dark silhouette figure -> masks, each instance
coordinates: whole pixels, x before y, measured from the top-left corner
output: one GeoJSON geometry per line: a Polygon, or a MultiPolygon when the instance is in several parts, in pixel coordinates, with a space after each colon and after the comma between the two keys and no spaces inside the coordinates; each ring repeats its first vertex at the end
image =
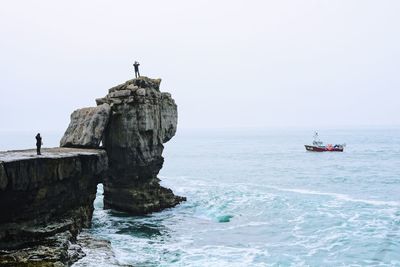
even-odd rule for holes
{"type": "Polygon", "coordinates": [[[42,143],[42,137],[41,137],[39,132],[36,136],[36,143],[37,151],[37,155],[41,155],[41,151],[40,151],[42,143]]]}
{"type": "Polygon", "coordinates": [[[135,61],[133,65],[134,67],[135,72],[135,76],[136,78],[140,77],[139,68],[139,64],[140,66],[139,62],[135,61]]]}

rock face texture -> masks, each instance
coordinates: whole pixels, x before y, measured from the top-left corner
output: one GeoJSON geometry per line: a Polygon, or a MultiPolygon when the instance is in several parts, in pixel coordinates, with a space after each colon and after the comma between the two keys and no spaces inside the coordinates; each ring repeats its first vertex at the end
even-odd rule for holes
{"type": "Polygon", "coordinates": [[[169,93],[161,93],[159,87],[162,80],[141,77],[126,82],[110,89],[107,96],[96,100],[98,106],[74,111],[71,116],[71,121],[60,143],[61,148],[43,149],[42,156],[37,156],[35,150],[0,152],[0,266],[62,266],[69,265],[86,254],[75,241],[77,235],[83,227],[90,227],[97,184],[104,183],[104,206],[133,214],[144,214],[172,207],[185,200],[184,197],[175,196],[171,190],[160,186],[157,176],[163,164],[163,143],[168,141],[175,135],[177,127],[177,106],[169,93]],[[102,141],[105,149],[96,149],[102,141]]]}
{"type": "Polygon", "coordinates": [[[105,131],[103,143],[109,157],[109,174],[104,181],[104,207],[128,212],[134,214],[144,214],[175,206],[186,198],[175,196],[171,190],[160,186],[157,176],[164,162],[162,155],[164,144],[174,136],[177,128],[177,106],[169,93],[162,93],[159,88],[161,80],[144,77],[140,77],[111,88],[107,96],[96,100],[99,105],[109,104],[111,108],[111,113],[108,126],[105,131]]]}
{"type": "Polygon", "coordinates": [[[110,114],[110,107],[107,103],[96,107],[85,108],[79,109],[75,111],[71,114],[71,121],[65,133],[60,142],[60,147],[76,147],[97,148],[101,142],[105,128],[107,125],[110,114]]]}
{"type": "Polygon", "coordinates": [[[59,148],[54,149],[42,149],[43,156],[37,157],[35,150],[0,152],[0,212],[0,266],[50,266],[57,265],[62,266],[76,260],[73,255],[80,255],[67,249],[82,227],[90,227],[93,210],[93,203],[96,193],[97,185],[107,168],[108,164],[106,152],[102,150],[59,148]]]}

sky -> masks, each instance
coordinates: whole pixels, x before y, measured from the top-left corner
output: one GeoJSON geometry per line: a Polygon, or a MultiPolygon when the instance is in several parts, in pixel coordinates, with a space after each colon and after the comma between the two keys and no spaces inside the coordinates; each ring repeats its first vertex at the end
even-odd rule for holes
{"type": "Polygon", "coordinates": [[[117,0],[21,1],[1,1],[0,16],[0,131],[64,131],[69,124],[69,117],[73,110],[84,107],[95,106],[95,99],[106,95],[109,88],[132,78],[134,74],[132,65],[135,60],[141,62],[141,75],[163,79],[160,90],[170,92],[178,105],[179,122],[178,129],[200,129],[260,127],[309,127],[314,130],[321,127],[400,126],[400,26],[400,1],[340,0],[267,1],[203,0],[194,1],[166,0],[129,1],[117,0]]]}

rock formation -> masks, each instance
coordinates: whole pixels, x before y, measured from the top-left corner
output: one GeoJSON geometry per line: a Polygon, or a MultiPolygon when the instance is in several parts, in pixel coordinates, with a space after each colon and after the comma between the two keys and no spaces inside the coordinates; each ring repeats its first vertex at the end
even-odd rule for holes
{"type": "Polygon", "coordinates": [[[73,258],[74,253],[68,253],[68,248],[82,227],[90,227],[93,210],[93,204],[96,194],[97,185],[106,170],[108,165],[106,152],[103,150],[56,148],[42,150],[43,156],[35,157],[35,150],[0,152],[0,180],[2,185],[0,189],[0,266],[24,266],[29,263],[33,266],[49,266],[65,264],[77,260],[73,258]]]}
{"type": "Polygon", "coordinates": [[[110,107],[107,103],[96,107],[78,109],[71,114],[71,121],[65,133],[60,142],[60,147],[75,147],[98,148],[102,139],[104,130],[108,122],[109,117],[110,113],[110,107]]]}
{"type": "Polygon", "coordinates": [[[34,150],[0,152],[0,266],[65,266],[85,255],[83,251],[75,242],[77,235],[83,227],[90,227],[97,184],[104,183],[104,207],[136,214],[144,214],[175,206],[186,198],[175,196],[171,190],[160,186],[157,176],[163,164],[163,144],[174,136],[177,128],[177,106],[169,93],[162,93],[159,88],[161,80],[141,77],[126,82],[110,89],[107,96],[96,100],[98,106],[74,111],[71,116],[71,122],[60,142],[61,148],[43,149],[42,156],[36,156],[34,150]],[[104,149],[93,149],[99,147],[102,140],[104,149]]]}
{"type": "Polygon", "coordinates": [[[111,88],[107,97],[96,100],[99,105],[109,104],[111,108],[111,113],[108,126],[105,131],[103,143],[109,157],[109,174],[104,181],[104,204],[106,208],[111,208],[135,214],[144,214],[175,206],[186,198],[173,195],[171,190],[160,186],[157,176],[163,164],[163,144],[172,138],[175,134],[177,126],[177,106],[169,93],[162,93],[159,88],[161,80],[144,77],[140,77],[111,88]]]}
{"type": "Polygon", "coordinates": [[[164,160],[162,156],[163,144],[168,141],[175,135],[177,127],[177,106],[169,93],[160,92],[161,79],[152,79],[145,77],[140,77],[126,82],[109,89],[109,93],[104,98],[96,99],[97,107],[78,109],[71,114],[71,122],[60,143],[61,147],[98,147],[102,138],[109,160],[109,173],[103,178],[104,190],[104,202],[105,208],[110,208],[135,214],[144,214],[175,206],[186,198],[175,196],[171,190],[160,186],[157,175],[162,167],[164,160]]]}

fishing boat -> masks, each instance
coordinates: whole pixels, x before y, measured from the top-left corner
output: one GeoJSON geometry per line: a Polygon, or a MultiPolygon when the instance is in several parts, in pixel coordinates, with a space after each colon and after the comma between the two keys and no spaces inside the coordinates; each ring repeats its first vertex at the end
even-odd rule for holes
{"type": "Polygon", "coordinates": [[[331,144],[323,145],[323,143],[319,138],[318,132],[315,132],[314,136],[314,140],[312,145],[305,145],[305,147],[307,151],[318,152],[326,152],[324,151],[331,152],[343,152],[344,150],[345,144],[337,144],[333,145],[331,144]]]}

